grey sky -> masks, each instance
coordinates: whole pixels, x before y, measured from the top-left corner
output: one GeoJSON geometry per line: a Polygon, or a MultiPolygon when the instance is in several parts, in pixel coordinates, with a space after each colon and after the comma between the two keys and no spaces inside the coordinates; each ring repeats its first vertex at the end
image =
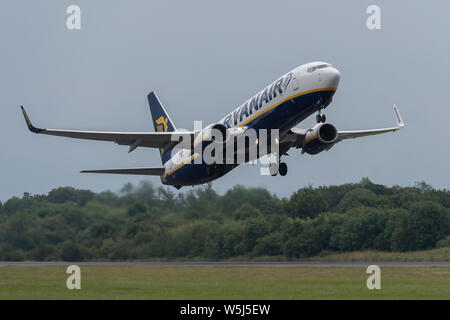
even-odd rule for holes
{"type": "MultiPolygon", "coordinates": [[[[288,177],[260,176],[258,166],[242,165],[212,185],[221,192],[234,185],[264,186],[283,197],[306,185],[338,184],[359,181],[365,175],[377,183],[408,185],[422,179],[438,188],[449,188],[450,172],[448,164],[450,159],[448,124],[450,108],[446,94],[450,92],[450,45],[448,41],[450,1],[185,1],[26,1],[0,1],[0,116],[0,201],[25,192],[45,193],[55,187],[67,185],[95,190],[118,190],[125,182],[138,182],[145,177],[106,175],[82,175],[79,170],[161,165],[158,150],[140,148],[128,155],[126,147],[104,142],[94,142],[35,135],[27,131],[18,106],[23,103],[35,125],[48,128],[121,131],[152,131],[153,127],[146,98],[148,92],[155,90],[178,127],[192,129],[194,120],[203,120],[205,124],[218,120],[282,74],[303,63],[318,60],[330,62],[341,71],[341,82],[333,102],[326,110],[327,120],[340,129],[363,129],[394,125],[392,103],[398,103],[407,127],[396,133],[341,142],[330,151],[315,156],[303,155],[293,149],[285,159],[289,167],[288,177]],[[382,30],[370,31],[366,28],[366,7],[374,3],[381,7],[382,30]],[[74,3],[81,7],[81,31],[69,31],[66,27],[66,7],[74,3]]],[[[312,117],[300,126],[308,127],[315,123],[312,117]]],[[[160,185],[159,178],[149,178],[156,186],[160,185]]]]}

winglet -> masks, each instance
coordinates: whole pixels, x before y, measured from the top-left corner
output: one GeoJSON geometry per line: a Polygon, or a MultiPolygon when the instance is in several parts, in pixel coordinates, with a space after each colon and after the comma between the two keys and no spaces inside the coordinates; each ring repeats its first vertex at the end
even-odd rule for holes
{"type": "Polygon", "coordinates": [[[397,125],[399,128],[403,128],[405,125],[403,120],[398,109],[398,106],[395,104],[393,104],[394,111],[396,116],[397,124],[397,125]]]}
{"type": "Polygon", "coordinates": [[[27,125],[30,131],[36,133],[36,134],[40,133],[46,129],[42,129],[34,127],[31,122],[23,106],[21,106],[21,109],[25,119],[27,125]]]}

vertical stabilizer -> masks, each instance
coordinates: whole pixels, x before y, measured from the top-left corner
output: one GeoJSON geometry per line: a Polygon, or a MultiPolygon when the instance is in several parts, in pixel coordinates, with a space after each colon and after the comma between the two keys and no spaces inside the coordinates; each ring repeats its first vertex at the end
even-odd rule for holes
{"type": "Polygon", "coordinates": [[[171,120],[156,94],[153,90],[152,92],[148,94],[148,100],[153,120],[155,131],[160,132],[171,132],[176,131],[176,127],[171,120]]]}
{"type": "MultiPolygon", "coordinates": [[[[156,132],[172,132],[176,131],[176,128],[166,111],[162,105],[159,99],[154,91],[153,91],[148,94],[148,100],[153,121],[154,128],[156,132]]],[[[161,159],[163,164],[169,160],[171,156],[171,150],[164,151],[161,147],[160,151],[161,159]]]]}

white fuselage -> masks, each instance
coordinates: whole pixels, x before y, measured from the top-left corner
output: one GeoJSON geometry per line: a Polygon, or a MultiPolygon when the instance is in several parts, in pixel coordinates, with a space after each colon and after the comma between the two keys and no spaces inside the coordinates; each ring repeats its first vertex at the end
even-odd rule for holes
{"type": "MultiPolygon", "coordinates": [[[[298,124],[303,119],[281,118],[277,117],[277,121],[271,122],[270,118],[272,112],[279,106],[288,101],[303,95],[320,91],[335,91],[338,87],[340,76],[339,71],[330,64],[323,62],[312,62],[300,66],[290,71],[282,76],[249,99],[218,122],[205,127],[195,138],[194,145],[197,145],[208,138],[208,128],[218,123],[223,125],[228,128],[244,128],[248,127],[259,128],[264,127],[270,129],[279,129],[282,133],[298,124]]],[[[187,149],[177,150],[175,149],[170,160],[165,163],[166,173],[162,178],[163,182],[169,176],[183,166],[199,156],[200,155],[187,149]]]]}

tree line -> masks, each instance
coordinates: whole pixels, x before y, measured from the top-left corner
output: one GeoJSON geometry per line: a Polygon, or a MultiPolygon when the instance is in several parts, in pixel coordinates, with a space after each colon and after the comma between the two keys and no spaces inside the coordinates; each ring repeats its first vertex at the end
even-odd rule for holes
{"type": "Polygon", "coordinates": [[[411,187],[393,186],[389,187],[371,182],[367,177],[358,182],[334,186],[302,187],[287,198],[279,198],[263,188],[248,188],[237,185],[220,196],[209,184],[184,192],[176,192],[164,187],[155,188],[146,180],[137,185],[127,184],[117,193],[109,191],[99,193],[67,187],[57,188],[44,195],[32,195],[25,192],[22,198],[14,197],[0,204],[0,260],[74,261],[93,260],[205,259],[209,260],[232,259],[250,259],[263,256],[274,256],[281,259],[297,259],[325,253],[364,250],[397,251],[411,251],[450,246],[450,190],[437,190],[422,181],[411,187]]]}

